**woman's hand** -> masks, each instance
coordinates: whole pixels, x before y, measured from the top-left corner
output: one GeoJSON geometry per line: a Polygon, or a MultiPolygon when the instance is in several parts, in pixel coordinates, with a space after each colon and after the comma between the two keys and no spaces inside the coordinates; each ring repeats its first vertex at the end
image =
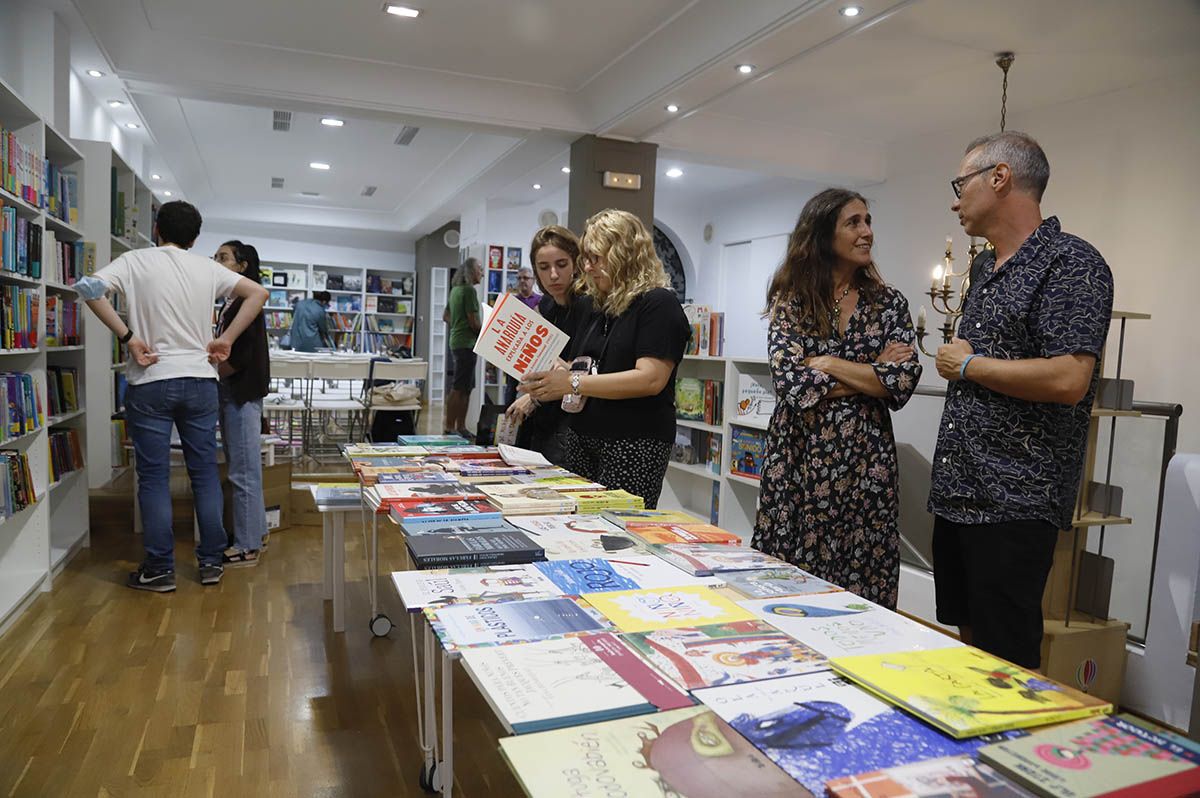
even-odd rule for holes
{"type": "Polygon", "coordinates": [[[832,375],[839,358],[827,355],[821,355],[819,356],[812,356],[805,359],[803,364],[810,368],[828,374],[832,375]]]}
{"type": "Polygon", "coordinates": [[[860,392],[843,383],[839,383],[827,391],[822,400],[842,398],[858,394],[860,392]]]}
{"type": "Polygon", "coordinates": [[[541,402],[556,401],[571,392],[571,372],[564,369],[555,368],[548,371],[539,372],[527,375],[517,388],[519,392],[531,396],[541,402]]]}
{"type": "Polygon", "coordinates": [[[511,419],[518,422],[524,421],[537,407],[537,401],[527,394],[523,394],[510,404],[504,414],[511,419]]]}
{"type": "Polygon", "coordinates": [[[899,363],[906,362],[912,358],[914,354],[913,347],[898,341],[892,341],[887,344],[875,360],[876,363],[899,363]]]}

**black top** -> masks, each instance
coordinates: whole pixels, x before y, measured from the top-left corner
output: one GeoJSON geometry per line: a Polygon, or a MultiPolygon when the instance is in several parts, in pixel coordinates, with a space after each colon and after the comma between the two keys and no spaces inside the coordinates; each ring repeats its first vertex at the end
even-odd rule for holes
{"type": "Polygon", "coordinates": [[[545,318],[568,335],[570,338],[560,357],[569,363],[577,354],[581,336],[585,333],[594,313],[593,303],[590,296],[584,295],[575,297],[569,305],[559,306],[550,295],[544,295],[537,308],[538,312],[545,318]]]}
{"type": "MultiPolygon", "coordinates": [[[[269,392],[270,371],[267,334],[264,315],[261,311],[234,342],[227,362],[235,372],[222,380],[233,400],[239,404],[262,398],[269,392]]],[[[218,334],[226,328],[240,310],[243,300],[237,297],[222,313],[218,327],[218,334]]]]}
{"type": "Polygon", "coordinates": [[[582,412],[572,418],[572,427],[577,433],[600,438],[649,438],[671,443],[675,436],[675,415],[674,386],[677,365],[682,359],[690,334],[690,327],[675,293],[667,288],[656,288],[637,297],[623,314],[614,318],[603,314],[595,314],[582,333],[578,353],[600,359],[599,374],[616,373],[634,369],[638,358],[649,357],[671,361],[674,365],[669,380],[657,395],[630,399],[610,400],[588,397],[582,412]]]}

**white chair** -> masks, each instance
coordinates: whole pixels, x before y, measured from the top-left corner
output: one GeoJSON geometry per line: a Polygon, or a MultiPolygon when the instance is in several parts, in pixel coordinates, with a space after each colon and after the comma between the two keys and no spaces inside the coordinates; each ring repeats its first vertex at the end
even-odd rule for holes
{"type": "Polygon", "coordinates": [[[374,389],[376,381],[391,382],[422,382],[427,378],[428,364],[421,359],[387,360],[375,359],[370,362],[367,378],[363,390],[363,398],[365,425],[369,429],[373,419],[373,412],[380,410],[395,412],[412,411],[413,415],[414,429],[420,411],[423,407],[423,390],[415,399],[404,401],[394,401],[380,395],[381,392],[374,389]]]}
{"type": "MultiPolygon", "coordinates": [[[[314,359],[311,364],[308,400],[310,419],[317,418],[317,429],[324,433],[328,419],[339,413],[346,413],[349,417],[347,440],[353,442],[355,423],[361,420],[364,412],[364,403],[355,396],[357,385],[367,379],[370,365],[370,360],[356,357],[333,356],[314,359]],[[335,382],[335,389],[329,393],[325,392],[326,382],[335,382]],[[343,395],[341,385],[343,381],[349,383],[343,395]],[[322,390],[316,391],[318,383],[322,390]]],[[[314,455],[318,448],[316,437],[321,433],[314,433],[311,419],[308,426],[306,453],[314,455]]]]}
{"type": "Polygon", "coordinates": [[[305,437],[308,425],[309,405],[308,400],[311,378],[311,361],[272,353],[270,368],[271,381],[278,387],[278,382],[285,380],[289,382],[287,391],[274,390],[264,398],[263,407],[264,416],[270,419],[280,416],[286,420],[286,445],[291,459],[295,458],[296,446],[294,435],[296,427],[295,415],[300,413],[301,447],[302,451],[306,446],[305,437]]]}

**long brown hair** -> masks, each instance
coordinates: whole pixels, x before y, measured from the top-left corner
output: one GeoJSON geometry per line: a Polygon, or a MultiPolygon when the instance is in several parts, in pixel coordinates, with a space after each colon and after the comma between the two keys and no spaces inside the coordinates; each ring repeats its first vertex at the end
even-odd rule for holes
{"type": "MultiPolygon", "coordinates": [[[[765,315],[771,316],[780,304],[796,301],[801,305],[801,316],[810,327],[811,332],[827,337],[833,334],[831,319],[833,308],[833,268],[837,261],[833,248],[834,233],[841,210],[850,202],[857,200],[867,204],[866,198],[856,192],[841,188],[827,188],[806,202],[790,235],[785,259],[773,275],[767,291],[765,315]]],[[[869,302],[884,284],[874,262],[855,272],[851,283],[869,302]]]]}
{"type": "Polygon", "coordinates": [[[541,293],[547,294],[536,261],[538,251],[545,246],[552,246],[565,252],[571,260],[573,269],[573,277],[567,292],[568,305],[579,294],[584,291],[581,282],[582,268],[580,262],[580,245],[577,237],[570,229],[557,225],[551,225],[539,229],[534,235],[529,247],[529,256],[536,282],[541,293]]]}

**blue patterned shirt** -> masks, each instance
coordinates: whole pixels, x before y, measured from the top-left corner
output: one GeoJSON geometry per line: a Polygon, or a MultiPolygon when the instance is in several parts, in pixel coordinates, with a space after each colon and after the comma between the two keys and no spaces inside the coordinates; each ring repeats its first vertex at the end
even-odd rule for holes
{"type": "MultiPolygon", "coordinates": [[[[1077,405],[1025,401],[999,393],[966,379],[949,385],[934,457],[928,511],[960,525],[1039,519],[1069,529],[1080,481],[1092,406],[1099,375],[1097,366],[1085,397],[1077,405]]],[[[1072,354],[1102,355],[1111,316],[1113,289],[1111,270],[1098,251],[1082,239],[1062,232],[1057,217],[1049,217],[997,271],[993,251],[980,255],[972,269],[972,280],[957,333],[980,355],[1007,360],[1043,358],[1072,354]]]]}

